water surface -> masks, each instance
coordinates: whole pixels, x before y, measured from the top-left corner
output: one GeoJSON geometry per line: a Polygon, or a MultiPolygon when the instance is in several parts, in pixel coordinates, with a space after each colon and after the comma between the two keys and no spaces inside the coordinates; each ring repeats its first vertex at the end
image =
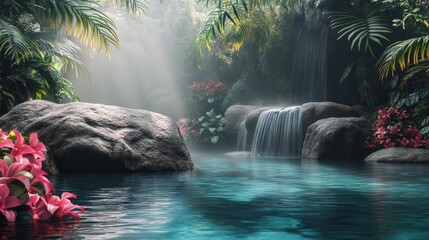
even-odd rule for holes
{"type": "Polygon", "coordinates": [[[62,175],[51,178],[58,195],[65,190],[78,194],[78,199],[74,202],[87,208],[80,222],[64,222],[60,223],[42,222],[35,224],[11,224],[0,228],[0,236],[26,237],[30,239],[37,237],[45,237],[75,239],[236,239],[429,239],[429,174],[429,165],[411,165],[328,163],[322,163],[297,159],[230,159],[220,156],[197,155],[193,157],[199,169],[191,172],[147,174],[73,175],[62,175]]]}

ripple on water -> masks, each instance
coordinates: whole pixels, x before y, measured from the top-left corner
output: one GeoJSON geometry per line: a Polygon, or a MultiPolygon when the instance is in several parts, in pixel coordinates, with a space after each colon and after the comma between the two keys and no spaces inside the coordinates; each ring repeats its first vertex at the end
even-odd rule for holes
{"type": "Polygon", "coordinates": [[[148,174],[70,175],[62,175],[51,178],[58,194],[67,191],[76,193],[79,197],[75,202],[86,207],[86,211],[81,221],[55,223],[45,222],[34,224],[11,224],[0,227],[1,236],[11,236],[31,239],[36,237],[104,239],[291,239],[334,239],[343,238],[366,239],[429,239],[429,192],[425,190],[429,184],[428,166],[369,165],[362,164],[355,166],[344,164],[322,164],[312,161],[302,161],[295,159],[228,159],[216,156],[194,156],[199,169],[193,172],[148,174]]]}

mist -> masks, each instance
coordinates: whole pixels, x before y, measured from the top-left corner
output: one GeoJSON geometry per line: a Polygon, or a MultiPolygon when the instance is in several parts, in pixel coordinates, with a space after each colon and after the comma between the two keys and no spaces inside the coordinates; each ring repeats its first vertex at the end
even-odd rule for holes
{"type": "Polygon", "coordinates": [[[186,111],[185,106],[185,89],[181,89],[186,77],[185,69],[188,64],[187,56],[193,44],[196,29],[203,16],[196,8],[196,3],[192,0],[181,0],[160,4],[159,1],[151,0],[144,16],[140,17],[132,16],[120,10],[109,7],[109,14],[116,22],[120,41],[120,49],[113,49],[110,60],[106,54],[87,51],[84,61],[87,69],[87,76],[78,78],[73,81],[77,93],[80,97],[81,101],[95,103],[107,104],[139,109],[145,109],[161,113],[174,118],[182,117],[186,111]]]}

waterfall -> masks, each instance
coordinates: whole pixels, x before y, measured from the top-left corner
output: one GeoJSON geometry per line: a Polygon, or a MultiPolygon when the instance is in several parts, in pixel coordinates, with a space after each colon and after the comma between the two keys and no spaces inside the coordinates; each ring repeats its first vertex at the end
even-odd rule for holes
{"type": "Polygon", "coordinates": [[[240,151],[246,151],[247,149],[247,145],[248,131],[245,124],[245,121],[242,121],[241,125],[240,123],[240,128],[237,140],[237,149],[240,151]]]}
{"type": "Polygon", "coordinates": [[[276,108],[265,111],[260,115],[256,127],[252,147],[252,156],[256,157],[263,156],[301,156],[302,140],[302,126],[301,121],[300,106],[291,106],[293,107],[281,108],[276,108]]]}
{"type": "Polygon", "coordinates": [[[328,38],[329,26],[323,26],[318,29],[314,29],[303,24],[299,31],[296,42],[291,75],[291,101],[294,103],[302,103],[314,101],[325,101],[327,97],[326,88],[327,81],[328,63],[327,55],[328,45],[328,38]]]}

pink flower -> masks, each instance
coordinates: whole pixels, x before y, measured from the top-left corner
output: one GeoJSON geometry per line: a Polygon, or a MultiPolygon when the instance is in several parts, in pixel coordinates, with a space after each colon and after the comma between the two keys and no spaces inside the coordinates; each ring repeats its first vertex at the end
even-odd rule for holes
{"type": "Polygon", "coordinates": [[[48,194],[54,191],[54,188],[51,183],[46,177],[48,174],[36,165],[33,165],[33,166],[30,171],[30,173],[33,177],[30,182],[30,187],[29,192],[31,193],[48,194]]]}
{"type": "Polygon", "coordinates": [[[4,160],[0,160],[0,184],[8,184],[14,181],[19,181],[24,187],[27,191],[30,187],[30,181],[28,175],[26,175],[28,172],[29,167],[30,169],[32,164],[14,163],[12,163],[9,167],[4,160]]]}
{"type": "Polygon", "coordinates": [[[409,140],[405,137],[403,137],[400,142],[403,147],[405,147],[409,144],[409,140]]]}
{"type": "Polygon", "coordinates": [[[395,145],[395,143],[391,140],[393,139],[386,139],[384,142],[384,147],[387,148],[394,147],[395,145]]]}
{"type": "Polygon", "coordinates": [[[61,198],[50,193],[45,195],[40,196],[36,194],[32,195],[28,205],[32,208],[33,212],[34,219],[45,220],[53,218],[58,219],[63,219],[67,217],[70,217],[74,219],[80,219],[80,215],[73,210],[79,210],[83,212],[85,211],[83,207],[75,205],[70,202],[69,198],[76,198],[76,195],[66,192],[61,195],[61,198]]]}
{"type": "Polygon", "coordinates": [[[398,124],[396,124],[392,127],[390,127],[389,132],[391,134],[396,134],[400,132],[401,132],[401,130],[398,124]]]}
{"type": "MultiPolygon", "coordinates": [[[[30,161],[31,160],[24,156],[30,154],[34,154],[35,150],[30,146],[25,144],[25,141],[21,134],[21,133],[16,130],[12,130],[11,132],[16,136],[16,138],[11,154],[15,159],[15,161],[23,163],[29,163],[30,161]]],[[[42,166],[41,162],[32,162],[39,166],[42,166]]]]}
{"type": "Polygon", "coordinates": [[[384,109],[382,109],[378,111],[379,115],[382,119],[386,119],[390,118],[390,112],[389,114],[388,110],[384,109]]]}
{"type": "Polygon", "coordinates": [[[21,201],[13,195],[9,195],[10,191],[7,185],[5,184],[0,184],[0,211],[6,219],[10,222],[11,222],[15,221],[16,215],[15,217],[15,212],[11,209],[18,206],[22,205],[21,201]]]}
{"type": "Polygon", "coordinates": [[[29,139],[29,143],[30,147],[32,147],[34,151],[33,156],[35,159],[39,159],[42,161],[46,159],[44,153],[42,153],[47,151],[47,150],[44,144],[39,141],[38,138],[38,134],[36,133],[31,133],[29,139]]]}
{"type": "Polygon", "coordinates": [[[429,147],[428,141],[419,130],[415,121],[412,120],[406,110],[393,107],[379,109],[376,121],[372,124],[373,136],[365,144],[366,147],[383,147],[385,148],[397,146],[408,147],[429,147]]]}
{"type": "Polygon", "coordinates": [[[3,132],[0,128],[0,140],[6,140],[8,137],[8,133],[7,132],[3,132]]]}

